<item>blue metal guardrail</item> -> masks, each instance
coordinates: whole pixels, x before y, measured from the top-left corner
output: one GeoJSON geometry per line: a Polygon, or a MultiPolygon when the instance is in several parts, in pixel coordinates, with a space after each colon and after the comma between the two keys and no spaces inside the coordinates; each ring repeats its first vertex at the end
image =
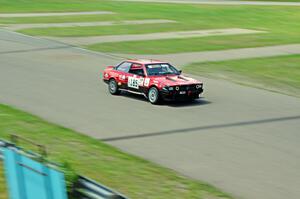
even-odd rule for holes
{"type": "MultiPolygon", "coordinates": [[[[43,146],[35,144],[28,140],[22,139],[38,147],[41,155],[26,152],[14,144],[0,140],[0,160],[4,158],[4,162],[6,173],[6,177],[9,189],[10,199],[67,199],[67,193],[65,187],[64,174],[57,169],[56,166],[45,162],[43,158],[47,154],[45,149],[43,146]]],[[[127,197],[105,186],[83,176],[79,176],[77,181],[73,184],[72,189],[68,195],[73,199],[128,199],[127,197]]],[[[19,137],[13,136],[12,139],[16,144],[19,137]]]]}
{"type": "Polygon", "coordinates": [[[4,167],[6,176],[6,180],[10,199],[67,199],[67,195],[64,177],[64,174],[58,170],[55,166],[47,163],[43,163],[42,156],[32,153],[27,152],[17,147],[13,144],[6,142],[1,141],[1,156],[4,161],[4,167]]]}

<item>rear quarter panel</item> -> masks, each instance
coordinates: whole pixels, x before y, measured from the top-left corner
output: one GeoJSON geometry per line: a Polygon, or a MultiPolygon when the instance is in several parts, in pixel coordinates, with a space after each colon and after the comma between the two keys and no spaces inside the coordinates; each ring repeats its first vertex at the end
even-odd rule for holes
{"type": "Polygon", "coordinates": [[[118,76],[118,72],[111,67],[106,68],[103,72],[103,80],[108,80],[112,78],[116,79],[117,80],[116,76],[117,78],[118,76]]]}

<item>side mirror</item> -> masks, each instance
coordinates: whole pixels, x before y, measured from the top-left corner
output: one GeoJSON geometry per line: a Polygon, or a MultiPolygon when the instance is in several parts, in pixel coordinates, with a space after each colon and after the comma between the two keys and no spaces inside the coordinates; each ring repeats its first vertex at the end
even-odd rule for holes
{"type": "Polygon", "coordinates": [[[182,70],[179,70],[179,74],[182,74],[182,70]]]}

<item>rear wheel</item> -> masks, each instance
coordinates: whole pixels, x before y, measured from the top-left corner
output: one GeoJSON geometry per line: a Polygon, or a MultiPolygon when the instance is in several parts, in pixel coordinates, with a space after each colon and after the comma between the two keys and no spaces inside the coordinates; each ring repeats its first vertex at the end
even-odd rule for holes
{"type": "Polygon", "coordinates": [[[112,78],[109,82],[108,87],[109,91],[112,95],[116,95],[120,93],[120,91],[118,87],[117,82],[113,79],[112,78]]]}
{"type": "Polygon", "coordinates": [[[153,104],[157,104],[159,101],[159,92],[157,88],[155,87],[151,87],[149,90],[148,94],[148,98],[149,102],[153,104]]]}

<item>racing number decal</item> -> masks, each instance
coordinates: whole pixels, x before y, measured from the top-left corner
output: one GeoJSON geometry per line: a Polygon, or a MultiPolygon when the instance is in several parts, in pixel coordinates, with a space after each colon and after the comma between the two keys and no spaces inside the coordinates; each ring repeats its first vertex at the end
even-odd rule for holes
{"type": "Polygon", "coordinates": [[[138,82],[139,80],[138,84],[139,86],[143,86],[144,82],[144,78],[139,78],[138,82]]]}
{"type": "Polygon", "coordinates": [[[140,78],[132,77],[128,77],[128,87],[132,88],[139,89],[139,83],[140,79],[139,81],[140,78]]]}

